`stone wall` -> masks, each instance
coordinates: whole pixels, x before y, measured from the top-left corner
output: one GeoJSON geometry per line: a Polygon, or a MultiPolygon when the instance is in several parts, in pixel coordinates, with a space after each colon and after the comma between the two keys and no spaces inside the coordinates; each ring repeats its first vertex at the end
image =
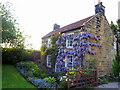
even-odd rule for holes
{"type": "MultiPolygon", "coordinates": [[[[115,52],[113,45],[114,45],[115,38],[113,34],[111,29],[110,28],[109,24],[105,16],[104,16],[100,14],[97,14],[87,22],[83,25],[86,27],[85,32],[87,32],[91,34],[95,34],[94,35],[101,40],[97,41],[92,39],[89,39],[90,42],[102,45],[102,48],[101,49],[97,47],[90,47],[91,50],[97,52],[97,55],[91,55],[87,53],[86,54],[84,62],[85,66],[87,67],[89,66],[91,62],[95,63],[95,65],[98,69],[98,76],[100,77],[108,74],[112,72],[112,62],[113,64],[112,59],[114,58],[115,52]]],[[[42,40],[42,44],[45,44],[46,46],[48,38],[46,38],[42,40]]],[[[79,29],[76,30],[68,32],[66,32],[66,34],[68,33],[72,33],[72,32],[76,33],[81,30],[79,29]]]]}
{"type": "Polygon", "coordinates": [[[85,24],[87,32],[93,34],[101,40],[97,41],[90,40],[90,42],[94,42],[103,46],[102,47],[100,50],[98,47],[91,47],[92,50],[97,52],[97,55],[93,55],[87,54],[85,58],[86,61],[86,65],[89,65],[90,62],[95,61],[96,63],[96,67],[98,68],[99,74],[98,72],[99,77],[111,73],[112,64],[112,60],[114,57],[115,51],[113,46],[114,44],[114,36],[111,29],[110,28],[108,21],[107,21],[105,16],[99,14],[95,16],[89,21],[85,24]],[[97,28],[97,23],[100,26],[98,27],[97,28]],[[99,19],[99,20],[96,19],[100,18],[99,19]]]}

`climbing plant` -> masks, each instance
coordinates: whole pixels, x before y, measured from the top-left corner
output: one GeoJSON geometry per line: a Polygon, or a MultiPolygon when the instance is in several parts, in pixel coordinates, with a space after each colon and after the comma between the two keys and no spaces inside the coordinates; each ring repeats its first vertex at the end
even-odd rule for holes
{"type": "Polygon", "coordinates": [[[51,60],[50,60],[52,65],[51,65],[53,69],[56,61],[57,56],[58,52],[57,54],[58,50],[56,42],[58,38],[60,35],[61,34],[56,34],[58,35],[51,36],[50,39],[51,46],[47,48],[46,45],[42,45],[40,49],[42,54],[42,57],[43,65],[46,65],[47,60],[46,62],[47,55],[51,55],[51,60]]]}
{"type": "MultiPolygon", "coordinates": [[[[66,47],[65,43],[66,45],[66,40],[70,38],[69,35],[62,34],[62,35],[58,37],[58,39],[56,43],[58,46],[58,54],[56,62],[56,65],[57,71],[64,71],[68,69],[68,68],[65,67],[65,63],[64,59],[65,61],[65,56],[72,55],[73,55],[74,59],[73,66],[75,69],[80,69],[80,66],[83,66],[83,61],[86,54],[87,53],[94,55],[98,54],[97,53],[89,49],[90,46],[95,46],[101,48],[102,46],[100,44],[92,43],[87,40],[91,39],[89,38],[94,39],[97,41],[99,41],[99,39],[92,34],[90,34],[86,32],[81,32],[81,31],[73,36],[73,49],[69,50],[64,49],[66,48],[65,45],[66,47]]],[[[69,68],[70,69],[73,67],[69,68]]]]}

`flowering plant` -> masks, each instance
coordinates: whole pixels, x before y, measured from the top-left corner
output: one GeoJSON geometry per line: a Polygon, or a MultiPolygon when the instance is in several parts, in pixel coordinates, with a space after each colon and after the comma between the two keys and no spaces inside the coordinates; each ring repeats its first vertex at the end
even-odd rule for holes
{"type": "MultiPolygon", "coordinates": [[[[72,43],[73,47],[72,50],[66,50],[65,44],[67,39],[71,38],[67,35],[63,34],[60,36],[59,37],[57,41],[56,42],[57,46],[58,44],[58,54],[56,62],[56,65],[57,71],[66,71],[68,68],[66,68],[65,65],[65,56],[71,55],[75,56],[74,57],[73,67],[76,69],[80,69],[79,67],[80,65],[83,66],[83,61],[86,54],[87,53],[94,55],[98,54],[97,53],[93,51],[92,51],[88,48],[91,46],[93,46],[101,48],[102,46],[102,45],[94,43],[89,42],[89,40],[90,38],[95,40],[98,41],[99,41],[99,38],[96,37],[92,34],[90,34],[86,32],[79,32],[79,33],[73,36],[73,45],[72,43]]],[[[81,29],[86,29],[85,27],[81,29]]],[[[72,69],[72,67],[71,67],[68,69],[72,69]]]]}

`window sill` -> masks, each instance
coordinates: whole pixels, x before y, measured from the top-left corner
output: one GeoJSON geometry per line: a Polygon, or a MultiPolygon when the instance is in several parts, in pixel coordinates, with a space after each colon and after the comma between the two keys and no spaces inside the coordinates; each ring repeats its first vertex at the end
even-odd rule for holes
{"type": "Polygon", "coordinates": [[[65,47],[68,48],[73,48],[73,46],[69,47],[65,47]]]}

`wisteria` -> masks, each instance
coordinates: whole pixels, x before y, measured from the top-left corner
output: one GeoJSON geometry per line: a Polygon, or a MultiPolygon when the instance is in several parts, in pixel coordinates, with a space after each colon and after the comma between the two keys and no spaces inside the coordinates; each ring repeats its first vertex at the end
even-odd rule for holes
{"type": "Polygon", "coordinates": [[[72,46],[73,46],[72,50],[67,50],[66,47],[65,43],[66,45],[66,40],[70,38],[69,35],[64,35],[66,34],[61,35],[56,42],[56,43],[58,46],[58,54],[56,62],[56,65],[57,71],[66,71],[67,69],[71,69],[72,67],[67,68],[65,67],[65,63],[64,59],[65,61],[65,56],[72,55],[73,55],[74,59],[73,66],[74,68],[79,69],[78,67],[80,67],[80,65],[83,65],[83,61],[86,54],[87,53],[94,55],[98,54],[97,53],[93,51],[92,51],[88,48],[91,46],[93,46],[101,48],[102,46],[102,45],[94,43],[92,43],[88,41],[90,38],[95,40],[98,41],[100,40],[92,34],[90,34],[86,32],[79,32],[79,33],[73,36],[73,42],[72,46]]]}

